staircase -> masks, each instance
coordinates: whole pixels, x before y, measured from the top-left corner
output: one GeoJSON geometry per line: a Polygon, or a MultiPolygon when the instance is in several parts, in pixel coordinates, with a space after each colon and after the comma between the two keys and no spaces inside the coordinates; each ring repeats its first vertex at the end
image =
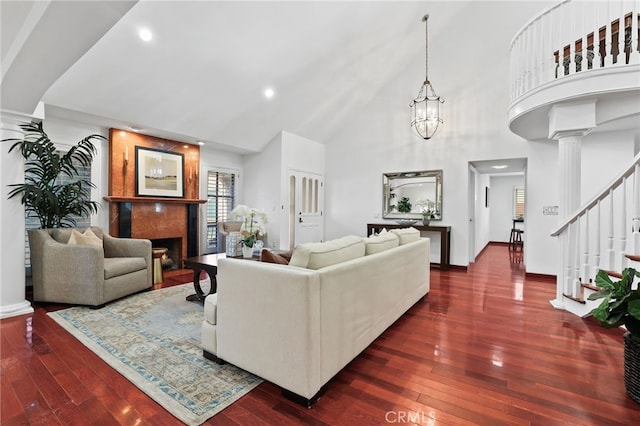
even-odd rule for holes
{"type": "Polygon", "coordinates": [[[601,300],[589,301],[588,296],[599,289],[594,284],[595,276],[600,269],[606,270],[610,276],[620,278],[622,270],[629,266],[640,270],[640,153],[632,161],[609,185],[561,224],[551,235],[559,239],[561,256],[557,279],[556,299],[551,302],[554,307],[567,310],[581,317],[588,316],[592,310],[600,304],[601,300]]]}

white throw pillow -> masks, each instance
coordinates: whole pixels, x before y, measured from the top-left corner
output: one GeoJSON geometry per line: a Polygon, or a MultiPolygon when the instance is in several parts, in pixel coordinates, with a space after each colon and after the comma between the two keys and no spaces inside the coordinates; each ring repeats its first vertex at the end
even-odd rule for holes
{"type": "Polygon", "coordinates": [[[291,257],[289,265],[313,269],[319,269],[328,266],[364,256],[365,252],[365,248],[363,238],[352,235],[329,241],[322,243],[307,243],[296,246],[291,257]]]}
{"type": "Polygon", "coordinates": [[[399,245],[403,245],[412,242],[420,240],[420,231],[412,227],[407,228],[393,229],[390,232],[396,234],[399,238],[399,245]]]}
{"type": "Polygon", "coordinates": [[[399,237],[395,233],[389,232],[385,232],[378,235],[364,239],[365,247],[365,255],[370,255],[376,253],[381,252],[399,245],[399,237]]]}
{"type": "Polygon", "coordinates": [[[72,233],[67,244],[87,245],[91,245],[98,246],[102,247],[103,244],[101,239],[95,235],[91,228],[87,228],[84,233],[81,233],[75,229],[70,232],[72,233]]]}

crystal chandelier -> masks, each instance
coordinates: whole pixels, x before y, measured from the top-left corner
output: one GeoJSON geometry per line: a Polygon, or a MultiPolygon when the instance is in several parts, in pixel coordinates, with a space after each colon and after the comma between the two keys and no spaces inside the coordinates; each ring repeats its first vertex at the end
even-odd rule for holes
{"type": "Polygon", "coordinates": [[[410,103],[411,122],[411,126],[420,137],[426,140],[430,139],[436,132],[443,120],[440,116],[440,105],[445,100],[437,96],[428,78],[428,21],[429,15],[427,14],[421,19],[425,23],[426,45],[425,80],[421,87],[417,97],[410,103]]]}

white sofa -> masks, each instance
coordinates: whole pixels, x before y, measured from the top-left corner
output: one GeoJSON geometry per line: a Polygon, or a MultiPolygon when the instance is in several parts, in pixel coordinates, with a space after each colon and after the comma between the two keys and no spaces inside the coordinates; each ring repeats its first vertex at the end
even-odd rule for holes
{"type": "Polygon", "coordinates": [[[429,291],[429,238],[420,238],[418,230],[412,229],[396,230],[375,238],[348,237],[324,243],[307,244],[296,247],[288,265],[233,259],[218,260],[217,293],[205,299],[205,318],[202,328],[203,356],[221,363],[226,361],[281,387],[284,395],[309,407],[320,397],[327,382],[371,343],[387,328],[429,291]]]}

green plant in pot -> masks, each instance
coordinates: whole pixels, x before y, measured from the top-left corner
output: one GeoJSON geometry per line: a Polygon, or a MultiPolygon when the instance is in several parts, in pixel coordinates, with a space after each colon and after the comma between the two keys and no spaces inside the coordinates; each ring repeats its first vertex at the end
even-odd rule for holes
{"type": "Polygon", "coordinates": [[[398,205],[398,212],[403,213],[410,213],[412,208],[412,205],[408,197],[403,197],[399,200],[398,205]]]}
{"type": "Polygon", "coordinates": [[[9,185],[12,189],[8,192],[8,198],[19,197],[29,217],[37,217],[42,229],[49,228],[72,227],[76,225],[76,217],[86,217],[98,211],[99,203],[90,200],[91,190],[95,186],[90,180],[79,176],[77,167],[87,167],[92,163],[96,150],[93,142],[106,138],[100,135],[94,134],[80,140],[65,153],[60,153],[43,129],[42,123],[31,122],[19,125],[25,136],[21,139],[4,139],[3,142],[12,142],[9,152],[17,149],[25,160],[25,182],[9,185]]]}
{"type": "Polygon", "coordinates": [[[634,283],[635,277],[640,277],[640,273],[633,268],[626,268],[622,273],[622,278],[614,283],[605,271],[600,270],[595,278],[596,285],[602,288],[597,292],[592,294],[587,298],[591,300],[604,299],[600,305],[592,311],[593,316],[604,328],[613,328],[624,325],[628,331],[624,336],[624,358],[625,384],[628,395],[635,401],[640,403],[640,284],[634,283]]]}

